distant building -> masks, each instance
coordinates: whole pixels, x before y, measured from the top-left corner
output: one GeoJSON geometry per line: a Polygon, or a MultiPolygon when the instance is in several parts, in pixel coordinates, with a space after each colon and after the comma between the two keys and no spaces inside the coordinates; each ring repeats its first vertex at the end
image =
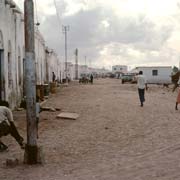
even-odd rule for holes
{"type": "Polygon", "coordinates": [[[78,75],[80,78],[84,76],[87,76],[89,74],[89,70],[87,65],[79,65],[79,72],[78,70],[79,75],[78,75]]]}
{"type": "Polygon", "coordinates": [[[112,73],[114,73],[114,74],[119,72],[122,73],[127,73],[128,69],[129,68],[125,65],[114,65],[116,66],[112,66],[112,73]]]}
{"type": "Polygon", "coordinates": [[[116,66],[112,66],[112,72],[117,78],[121,77],[122,74],[126,74],[128,71],[128,67],[125,65],[114,65],[116,66]]]}
{"type": "Polygon", "coordinates": [[[170,66],[155,66],[147,67],[149,66],[145,66],[141,67],[136,67],[137,72],[142,71],[144,72],[142,73],[146,76],[147,82],[147,83],[158,84],[163,84],[167,83],[167,84],[171,83],[171,79],[172,67],[170,66]]]}

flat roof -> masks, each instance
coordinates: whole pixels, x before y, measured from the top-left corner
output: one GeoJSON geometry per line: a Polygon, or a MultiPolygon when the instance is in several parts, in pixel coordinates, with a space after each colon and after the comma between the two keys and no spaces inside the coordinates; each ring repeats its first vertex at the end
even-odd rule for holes
{"type": "Polygon", "coordinates": [[[136,67],[136,69],[139,68],[172,68],[172,66],[140,66],[136,67]]]}

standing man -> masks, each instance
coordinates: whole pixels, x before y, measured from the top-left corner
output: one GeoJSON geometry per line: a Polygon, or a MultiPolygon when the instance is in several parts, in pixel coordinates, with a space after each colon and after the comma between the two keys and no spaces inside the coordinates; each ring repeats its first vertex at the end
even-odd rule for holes
{"type": "Polygon", "coordinates": [[[93,75],[91,73],[90,80],[91,84],[93,84],[93,75]]]}
{"type": "Polygon", "coordinates": [[[56,78],[56,76],[54,72],[52,72],[52,81],[55,82],[56,78]]]}
{"type": "Polygon", "coordinates": [[[147,91],[147,85],[145,76],[144,76],[142,71],[139,71],[139,75],[137,77],[137,81],[138,89],[139,97],[141,105],[139,106],[143,107],[143,103],[145,102],[145,87],[147,91]]]}

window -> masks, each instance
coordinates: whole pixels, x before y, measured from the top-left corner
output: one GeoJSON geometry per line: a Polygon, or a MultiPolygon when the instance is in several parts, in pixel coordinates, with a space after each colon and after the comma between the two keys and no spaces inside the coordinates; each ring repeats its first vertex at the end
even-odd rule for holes
{"type": "Polygon", "coordinates": [[[152,70],[152,75],[154,76],[158,76],[158,70],[152,70]]]}

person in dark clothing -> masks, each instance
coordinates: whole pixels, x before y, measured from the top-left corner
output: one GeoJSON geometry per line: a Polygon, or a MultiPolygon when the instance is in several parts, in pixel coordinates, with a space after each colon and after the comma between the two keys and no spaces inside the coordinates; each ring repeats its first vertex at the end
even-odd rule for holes
{"type": "Polygon", "coordinates": [[[56,76],[54,72],[52,72],[52,81],[55,82],[56,78],[56,76]]]}
{"type": "Polygon", "coordinates": [[[93,75],[91,73],[90,80],[91,84],[93,84],[93,75]]]}

